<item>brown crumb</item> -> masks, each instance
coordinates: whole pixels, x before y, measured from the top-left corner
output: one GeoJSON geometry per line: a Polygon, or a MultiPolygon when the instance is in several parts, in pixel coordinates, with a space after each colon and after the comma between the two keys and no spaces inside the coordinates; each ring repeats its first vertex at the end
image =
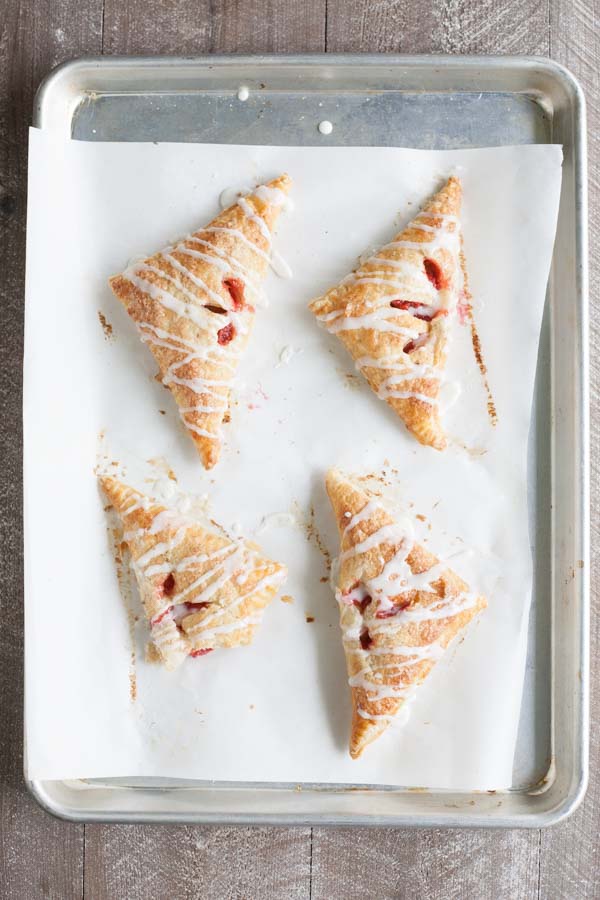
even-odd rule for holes
{"type": "Polygon", "coordinates": [[[419,521],[425,522],[427,517],[421,514],[416,514],[416,519],[421,520],[419,521]]]}
{"type": "Polygon", "coordinates": [[[290,595],[286,594],[281,596],[280,599],[283,603],[290,604],[294,603],[293,597],[290,595]]]}
{"type": "Polygon", "coordinates": [[[360,379],[358,375],[353,373],[344,373],[344,377],[346,382],[347,387],[352,389],[356,389],[360,387],[360,379]]]}
{"type": "Polygon", "coordinates": [[[231,421],[231,417],[229,412],[226,412],[223,416],[223,420],[222,418],[223,423],[228,423],[231,421]]]}
{"type": "Polygon", "coordinates": [[[327,583],[329,580],[328,576],[324,576],[320,578],[320,582],[323,583],[327,583]]]}
{"type": "Polygon", "coordinates": [[[166,411],[162,409],[159,409],[159,413],[162,415],[166,415],[166,411]]]}
{"type": "Polygon", "coordinates": [[[315,621],[315,619],[314,617],[310,615],[306,615],[306,621],[307,623],[311,623],[315,621]]]}
{"type": "Polygon", "coordinates": [[[113,326],[109,323],[104,315],[101,311],[98,311],[98,317],[106,339],[110,341],[114,340],[115,336],[113,332],[113,326]]]}
{"type": "Polygon", "coordinates": [[[130,672],[129,675],[130,688],[129,692],[131,701],[135,702],[137,698],[137,680],[135,672],[130,672]]]}

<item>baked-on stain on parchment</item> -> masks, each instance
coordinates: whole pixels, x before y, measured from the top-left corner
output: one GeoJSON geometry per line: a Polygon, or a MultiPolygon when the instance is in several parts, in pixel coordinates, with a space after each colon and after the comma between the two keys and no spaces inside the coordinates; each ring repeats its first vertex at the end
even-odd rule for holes
{"type": "Polygon", "coordinates": [[[463,292],[465,303],[465,315],[470,327],[472,344],[474,355],[482,377],[487,397],[487,410],[492,426],[496,426],[498,421],[497,411],[491,390],[489,385],[487,369],[483,356],[481,344],[473,314],[472,297],[469,287],[469,285],[463,239],[461,235],[461,248],[459,256],[463,277],[463,292]]]}

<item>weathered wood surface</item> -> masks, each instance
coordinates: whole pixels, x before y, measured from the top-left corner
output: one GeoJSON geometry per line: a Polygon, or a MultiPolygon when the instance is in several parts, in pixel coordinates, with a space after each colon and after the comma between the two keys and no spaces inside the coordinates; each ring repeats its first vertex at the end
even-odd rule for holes
{"type": "MultiPolygon", "coordinates": [[[[356,51],[549,54],[572,69],[586,89],[590,122],[590,216],[592,237],[600,225],[599,147],[600,0],[289,0],[26,0],[3,0],[0,24],[0,257],[3,261],[0,396],[2,419],[0,434],[0,549],[3,573],[0,642],[0,710],[0,898],[104,898],[259,898],[333,900],[402,898],[588,900],[600,897],[600,775],[600,740],[593,733],[590,789],[582,808],[566,823],[544,832],[413,830],[146,828],[134,826],[74,826],[56,822],[40,811],[26,793],[21,780],[22,737],[22,566],[20,417],[26,163],[26,131],[31,115],[33,92],[42,76],[56,63],[82,54],[153,53],[356,51]]],[[[600,313],[598,309],[600,250],[592,239],[591,256],[592,318],[592,409],[593,544],[600,546],[600,499],[597,488],[600,465],[600,313]]],[[[594,721],[600,720],[600,692],[591,682],[594,721]]],[[[592,623],[592,662],[600,640],[598,615],[592,623]]],[[[594,555],[594,598],[598,587],[598,556],[594,555]]]]}

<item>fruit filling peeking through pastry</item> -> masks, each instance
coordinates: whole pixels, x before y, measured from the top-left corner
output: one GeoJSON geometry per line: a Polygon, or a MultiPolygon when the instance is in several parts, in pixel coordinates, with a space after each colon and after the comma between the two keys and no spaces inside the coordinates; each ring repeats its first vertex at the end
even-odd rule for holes
{"type": "Polygon", "coordinates": [[[428,278],[438,291],[447,288],[447,280],[442,271],[439,264],[434,259],[426,258],[423,263],[425,272],[428,278]]]}
{"type": "Polygon", "coordinates": [[[220,345],[225,345],[232,341],[235,335],[235,329],[232,323],[228,323],[228,324],[220,329],[217,334],[217,340],[220,345]]]}
{"type": "Polygon", "coordinates": [[[148,258],[131,265],[121,274],[110,279],[110,286],[127,311],[156,360],[163,384],[172,392],[189,435],[194,442],[204,466],[209,469],[218,461],[222,444],[222,424],[230,406],[230,393],[240,358],[249,340],[256,308],[263,298],[263,282],[272,257],[273,229],[286,201],[291,182],[287,175],[283,175],[235,202],[204,227],[148,258]]]}
{"type": "Polygon", "coordinates": [[[245,304],[244,291],[244,284],[241,279],[232,277],[223,280],[223,285],[228,291],[231,297],[233,303],[233,307],[235,311],[242,309],[245,304]]]}
{"type": "Polygon", "coordinates": [[[359,636],[360,645],[363,650],[369,650],[373,643],[370,633],[367,627],[361,629],[359,636]]]}
{"type": "Polygon", "coordinates": [[[337,564],[337,598],[352,701],[350,753],[354,759],[382,733],[427,676],[450,643],[486,605],[486,599],[471,591],[466,583],[443,562],[414,540],[407,525],[395,520],[376,498],[365,491],[361,484],[347,477],[337,470],[330,470],[325,481],[340,535],[340,554],[337,564]]]}
{"type": "Polygon", "coordinates": [[[173,573],[169,573],[160,587],[160,590],[164,596],[170,596],[173,592],[175,585],[175,579],[173,573]]]}
{"type": "Polygon", "coordinates": [[[266,608],[287,576],[285,567],[264,557],[258,547],[241,539],[233,540],[194,519],[183,516],[111,477],[100,478],[101,486],[123,524],[123,539],[130,551],[131,562],[150,629],[150,639],[160,659],[168,669],[178,668],[188,656],[197,657],[219,648],[227,648],[250,643],[266,608]]]}
{"type": "Polygon", "coordinates": [[[428,322],[440,316],[448,315],[448,310],[443,308],[436,309],[432,306],[414,301],[396,300],[392,300],[390,306],[397,309],[406,310],[410,312],[412,316],[421,320],[428,322]]]}
{"type": "Polygon", "coordinates": [[[403,348],[403,353],[409,354],[424,347],[428,343],[430,339],[430,333],[426,332],[418,337],[419,338],[412,339],[405,344],[403,348]]]}
{"type": "Polygon", "coordinates": [[[441,382],[444,375],[449,328],[455,320],[458,302],[463,290],[460,219],[462,192],[460,181],[452,176],[404,229],[334,287],[309,305],[319,322],[343,343],[375,394],[389,405],[419,442],[439,450],[445,449],[447,442],[440,416],[439,403],[441,382]]]}

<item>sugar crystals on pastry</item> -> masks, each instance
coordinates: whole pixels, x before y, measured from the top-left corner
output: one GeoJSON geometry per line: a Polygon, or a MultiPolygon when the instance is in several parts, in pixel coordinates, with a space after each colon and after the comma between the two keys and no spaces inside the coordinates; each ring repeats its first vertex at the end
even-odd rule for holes
{"type": "Polygon", "coordinates": [[[263,281],[270,261],[273,227],[285,203],[292,182],[286,174],[260,187],[225,210],[206,226],[110,279],[110,286],[136,324],[142,339],[150,348],[158,364],[162,381],[171,391],[179,407],[180,414],[206,468],[214,466],[219,457],[222,439],[221,426],[229,405],[230,390],[240,357],[247,343],[254,319],[255,307],[260,301],[263,281]]]}
{"type": "Polygon", "coordinates": [[[445,365],[448,325],[457,307],[462,285],[460,219],[462,189],[459,179],[452,176],[444,186],[423,208],[410,224],[335,287],[309,305],[321,324],[340,339],[377,396],[386,401],[420,443],[443,450],[447,442],[440,419],[438,404],[441,379],[445,365]]]}
{"type": "Polygon", "coordinates": [[[450,643],[487,604],[485,598],[476,594],[442,561],[412,539],[407,528],[393,518],[380,503],[359,485],[336,470],[329,470],[326,486],[339,530],[341,549],[336,593],[352,698],[352,719],[349,754],[356,759],[368,744],[381,735],[432,669],[450,643]]]}
{"type": "Polygon", "coordinates": [[[228,648],[250,643],[266,608],[284,582],[287,573],[285,566],[265,558],[258,546],[242,539],[233,540],[164,506],[112,477],[100,477],[100,483],[108,499],[120,517],[123,527],[123,538],[131,554],[131,562],[150,629],[151,644],[154,652],[168,669],[175,669],[189,656],[200,656],[219,648],[228,648]]]}

